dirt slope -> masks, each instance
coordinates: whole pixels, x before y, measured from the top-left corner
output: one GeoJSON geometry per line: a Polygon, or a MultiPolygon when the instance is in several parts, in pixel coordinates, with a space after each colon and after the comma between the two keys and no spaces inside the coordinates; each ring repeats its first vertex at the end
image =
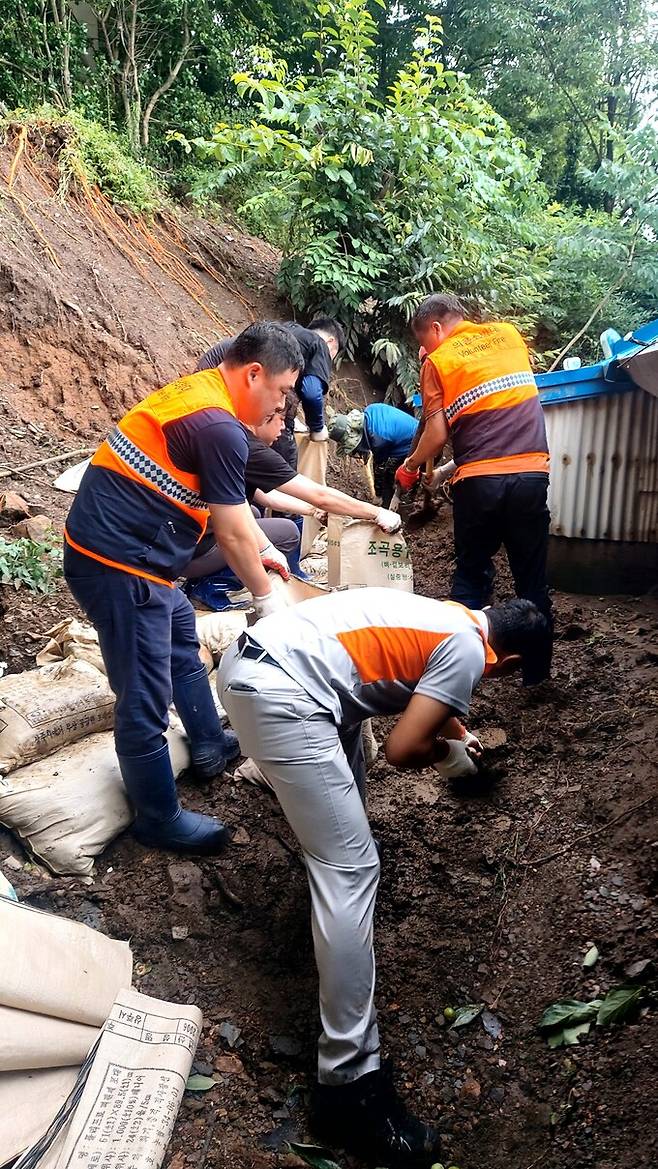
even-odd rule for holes
{"type": "MultiPolygon", "coordinates": [[[[384,1048],[394,1058],[403,1092],[443,1132],[443,1163],[471,1169],[653,1169],[658,1162],[655,1097],[658,1041],[655,1009],[622,1028],[595,1030],[577,1047],[550,1052],[535,1025],[544,1006],[561,997],[589,998],[624,980],[627,962],[656,955],[656,714],[658,707],[658,606],[654,600],[557,597],[559,639],[552,683],[528,693],[515,682],[482,684],[473,706],[471,726],[507,736],[494,758],[495,783],[480,795],[465,795],[439,784],[434,773],[399,774],[378,759],[370,776],[370,816],[384,849],[377,917],[378,999],[384,1048]],[[492,1035],[478,1021],[459,1031],[448,1031],[443,1008],[483,1001],[495,1017],[492,1035]],[[593,971],[582,971],[582,956],[594,941],[602,955],[593,971]]],[[[101,858],[92,887],[47,879],[29,869],[10,873],[20,893],[33,904],[83,920],[133,944],[138,984],[146,993],[197,1002],[206,1016],[197,1070],[217,1073],[217,1087],[204,1096],[186,1096],[166,1169],[271,1169],[302,1164],[285,1152],[286,1140],[307,1137],[307,1086],[312,1075],[318,1025],[306,882],[294,840],[275,802],[229,776],[209,789],[185,789],[186,805],[218,814],[243,832],[221,862],[200,861],[204,889],[194,914],[177,907],[168,879],[169,858],[121,839],[101,858]],[[172,924],[190,927],[186,941],[172,941],[172,924]]],[[[26,167],[15,180],[22,204],[6,196],[0,204],[0,374],[3,417],[1,459],[12,465],[95,441],[141,392],[193,365],[196,353],[223,330],[153,259],[140,272],[80,206],[62,204],[26,167]]],[[[284,312],[274,299],[272,250],[226,226],[186,222],[184,240],[202,237],[194,266],[183,250],[176,254],[203,286],[207,310],[233,330],[256,314],[284,312]],[[229,287],[220,286],[195,264],[217,267],[220,254],[229,287]]],[[[15,669],[28,665],[48,626],[73,607],[64,586],[44,601],[5,590],[0,656],[15,669]]],[[[451,520],[447,511],[413,541],[417,588],[430,596],[445,596],[451,575],[451,520]]],[[[53,472],[47,468],[6,481],[38,508],[61,519],[69,501],[49,488],[53,472]]],[[[361,401],[362,388],[355,371],[344,371],[339,393],[361,401]]],[[[0,859],[23,856],[17,843],[0,830],[0,859]]]]}

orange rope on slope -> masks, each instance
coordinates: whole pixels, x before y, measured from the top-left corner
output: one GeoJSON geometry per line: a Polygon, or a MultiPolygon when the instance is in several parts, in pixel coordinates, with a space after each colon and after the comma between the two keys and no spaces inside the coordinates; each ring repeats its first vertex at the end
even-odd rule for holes
{"type": "Polygon", "coordinates": [[[12,161],[7,179],[7,185],[10,190],[13,184],[20,158],[24,150],[27,138],[28,128],[25,124],[18,135],[18,141],[15,153],[12,161]]]}
{"type": "MultiPolygon", "coordinates": [[[[87,216],[91,230],[117,249],[134,268],[157,297],[171,309],[172,303],[149,275],[149,265],[153,264],[195,302],[209,320],[225,335],[233,333],[235,328],[223,320],[205,301],[206,288],[191,268],[187,257],[212,280],[240,301],[253,321],[253,308],[236,287],[231,288],[225,278],[191,251],[187,240],[173,216],[165,211],[160,216],[160,222],[150,225],[143,216],[128,212],[120,216],[111,201],[96,185],[92,186],[82,168],[75,167],[71,192],[81,212],[87,216]]],[[[61,268],[59,259],[43,232],[31,216],[23,199],[12,189],[21,160],[30,177],[50,200],[58,194],[59,188],[48,168],[30,156],[28,126],[22,126],[18,135],[16,148],[8,174],[5,178],[9,196],[16,204],[44,248],[48,258],[56,267],[61,268]]],[[[44,207],[39,204],[40,213],[56,228],[70,235],[64,225],[53,220],[44,207]]]]}

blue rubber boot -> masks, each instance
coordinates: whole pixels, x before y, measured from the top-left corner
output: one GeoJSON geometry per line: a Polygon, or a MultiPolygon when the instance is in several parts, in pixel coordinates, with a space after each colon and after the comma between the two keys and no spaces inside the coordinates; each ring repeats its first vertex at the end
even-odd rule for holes
{"type": "Polygon", "coordinates": [[[240,748],[237,736],[232,731],[224,732],[212,696],[210,686],[205,668],[200,669],[186,676],[172,678],[174,704],[190,741],[193,769],[193,777],[205,782],[222,773],[228,765],[240,756],[240,748]]]}
{"type": "Polygon", "coordinates": [[[118,757],[124,785],[136,811],[136,817],[132,829],[134,837],[144,845],[180,853],[200,855],[218,855],[230,840],[230,833],[224,824],[214,818],[182,809],[178,799],[168,747],[166,745],[156,751],[140,757],[118,757]]]}
{"type": "Polygon", "coordinates": [[[286,554],[286,556],[291,573],[300,580],[309,580],[311,579],[309,575],[300,568],[300,560],[301,544],[298,544],[295,550],[286,554]]]}
{"type": "Polygon", "coordinates": [[[243,608],[241,604],[236,605],[232,603],[229,593],[239,591],[244,587],[241,581],[229,570],[223,570],[222,572],[213,574],[187,582],[184,591],[190,600],[196,599],[214,611],[223,611],[243,608]]]}

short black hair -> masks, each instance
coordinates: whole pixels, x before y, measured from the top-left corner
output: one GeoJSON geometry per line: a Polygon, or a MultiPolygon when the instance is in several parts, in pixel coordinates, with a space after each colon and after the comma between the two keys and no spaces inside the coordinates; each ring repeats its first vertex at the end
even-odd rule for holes
{"type": "Polygon", "coordinates": [[[301,372],[304,367],[304,359],[299,345],[295,337],[281,324],[271,321],[263,321],[250,325],[233,339],[222,361],[231,369],[258,361],[269,374],[280,374],[290,369],[301,372]]]}
{"type": "Polygon", "coordinates": [[[453,317],[464,318],[466,314],[465,307],[456,295],[449,293],[431,294],[424,300],[415,311],[411,324],[413,329],[426,326],[434,320],[440,321],[453,317]]]}
{"type": "Polygon", "coordinates": [[[490,606],[486,611],[494,650],[503,654],[520,654],[523,680],[525,685],[534,685],[549,677],[552,652],[552,622],[534,603],[526,599],[516,598],[490,606]]]}
{"type": "Polygon", "coordinates": [[[312,320],[308,326],[309,330],[314,331],[322,331],[334,337],[337,343],[339,352],[345,348],[346,339],[344,330],[342,326],[336,319],[328,317],[317,316],[312,320]]]}

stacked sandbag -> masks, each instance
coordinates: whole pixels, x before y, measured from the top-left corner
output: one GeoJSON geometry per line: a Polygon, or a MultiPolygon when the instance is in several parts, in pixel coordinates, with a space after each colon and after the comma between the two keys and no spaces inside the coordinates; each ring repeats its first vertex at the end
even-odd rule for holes
{"type": "MultiPolygon", "coordinates": [[[[75,618],[66,618],[48,631],[49,642],[36,656],[37,665],[43,666],[69,659],[86,661],[105,674],[105,666],[100,649],[97,631],[93,627],[82,622],[75,618]]],[[[201,661],[209,673],[213,667],[213,657],[209,650],[201,643],[199,653],[201,661]]]]}
{"type": "Polygon", "coordinates": [[[88,662],[73,658],[19,674],[12,674],[0,679],[0,776],[24,765],[45,757],[62,747],[66,747],[87,735],[107,730],[113,726],[114,698],[105,675],[88,662]]]}
{"type": "Polygon", "coordinates": [[[51,915],[12,901],[0,900],[0,938],[11,939],[11,960],[0,965],[0,1166],[15,1158],[45,1130],[75,1083],[78,1069],[98,1035],[119,990],[132,984],[132,957],[128,943],[114,941],[80,923],[51,915]]]}
{"type": "MultiPolygon", "coordinates": [[[[16,834],[28,850],[57,874],[90,877],[93,871],[94,860],[116,836],[130,825],[134,816],[121,777],[112,734],[108,732],[93,735],[69,744],[48,757],[13,771],[0,782],[0,822],[16,834]]],[[[190,758],[187,741],[179,724],[170,728],[167,734],[175,775],[189,766],[190,758]]]]}

